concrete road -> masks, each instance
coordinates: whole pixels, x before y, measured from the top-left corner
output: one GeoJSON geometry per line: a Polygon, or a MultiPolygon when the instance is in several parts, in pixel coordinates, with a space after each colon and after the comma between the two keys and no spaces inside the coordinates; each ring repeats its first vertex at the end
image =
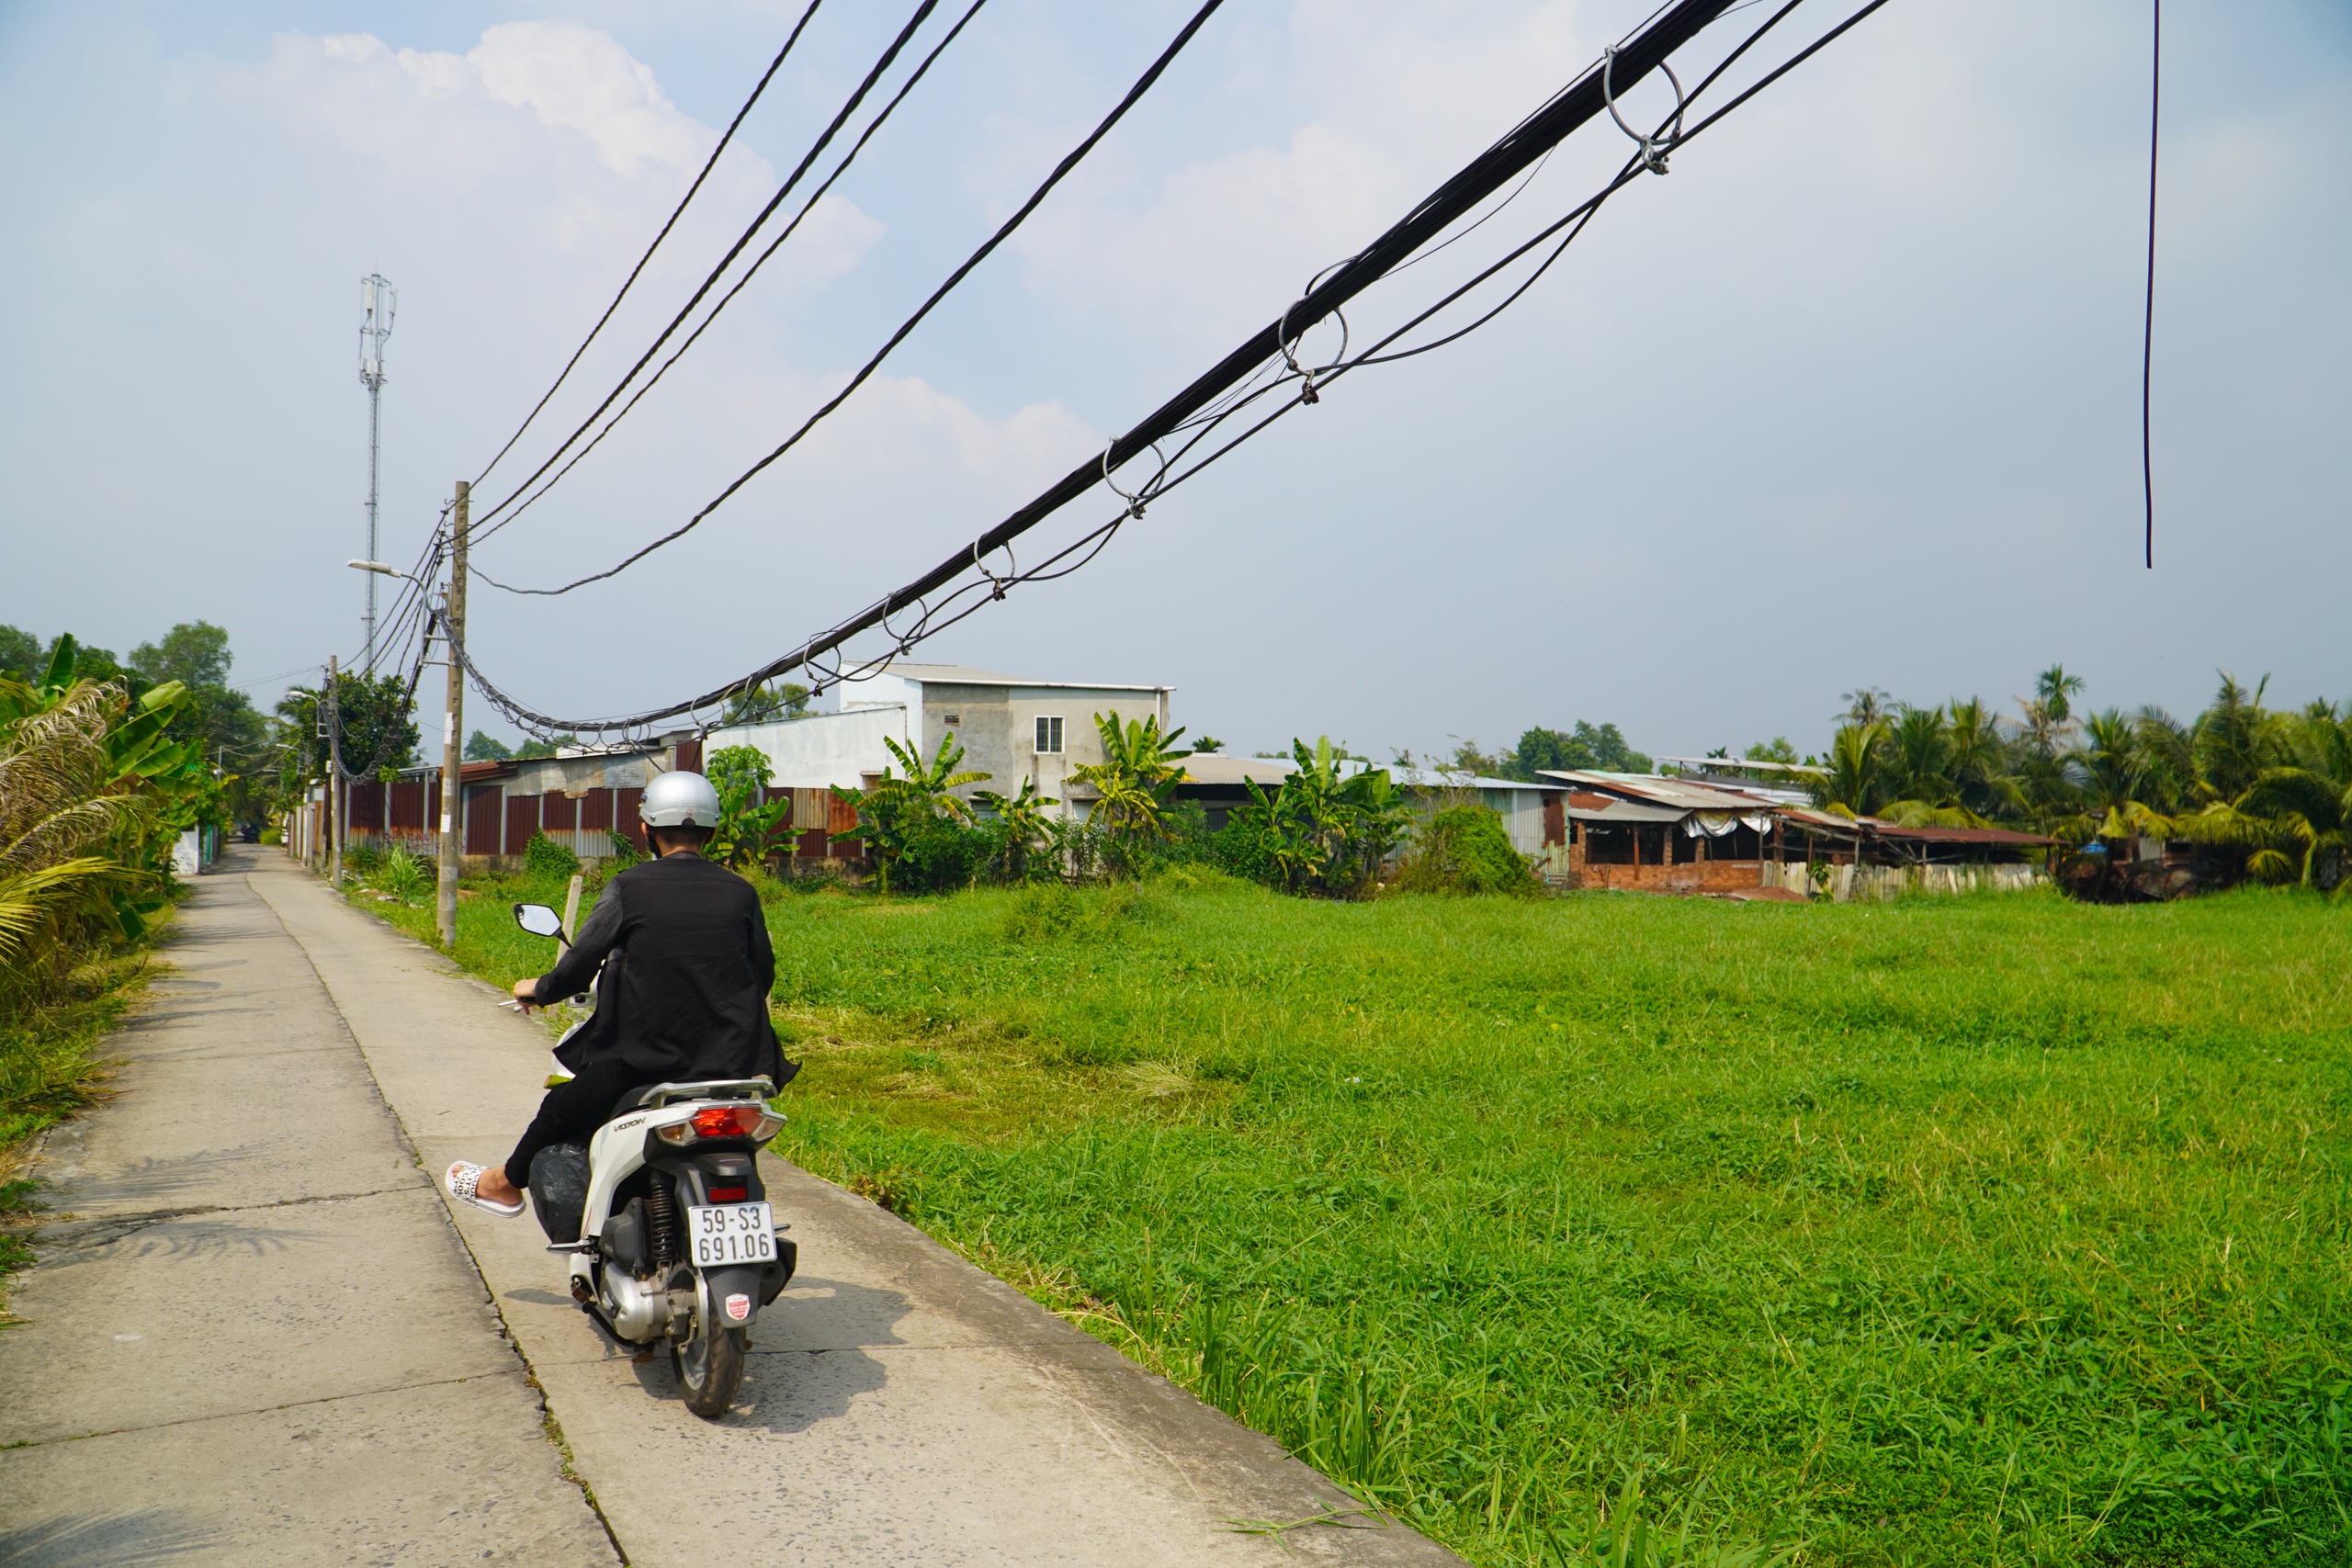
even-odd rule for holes
{"type": "Polygon", "coordinates": [[[40,1266],[19,1280],[12,1308],[28,1322],[0,1333],[0,1564],[51,1567],[160,1562],[243,1564],[612,1563],[619,1560],[606,1531],[544,1434],[542,1404],[462,1245],[305,953],[241,874],[205,877],[177,920],[153,1000],[111,1043],[122,1061],[113,1100],[51,1135],[40,1169],[60,1214],[39,1236],[40,1266]]]}
{"type": "MultiPolygon", "coordinates": [[[[1403,1528],[1306,1527],[1276,1540],[1234,1531],[1234,1520],[1303,1520],[1348,1500],[1280,1449],[1127,1361],[872,1204],[769,1156],[763,1168],[772,1201],[799,1245],[800,1276],[757,1325],[744,1388],[729,1417],[707,1423],[684,1411],[665,1359],[639,1367],[605,1344],[564,1292],[564,1269],[533,1224],[451,1206],[478,1279],[386,1280],[381,1251],[350,1270],[350,1288],[382,1291],[343,1364],[355,1370],[404,1366],[398,1346],[422,1340],[468,1343],[464,1332],[423,1328],[413,1314],[470,1313],[473,1339],[509,1353],[480,1320],[482,1282],[548,1404],[549,1438],[560,1440],[630,1564],[904,1564],[1269,1565],[1303,1559],[1381,1567],[1455,1564],[1459,1560],[1403,1528]]],[[[236,908],[259,897],[279,922],[255,942],[299,943],[334,1010],[319,1033],[357,1044],[382,1098],[365,1108],[379,1126],[390,1110],[427,1170],[502,1156],[537,1103],[549,1043],[537,1026],[497,1008],[498,994],[342,901],[274,851],[250,852],[207,889],[243,874],[236,908]]],[[[0,1454],[0,1521],[28,1501],[70,1522],[62,1471],[10,1472],[34,1449],[0,1454]]],[[[19,1331],[0,1337],[0,1393],[34,1382],[19,1331]]],[[[602,1536],[545,1538],[549,1561],[609,1562],[602,1536]]],[[[533,1416],[532,1440],[506,1449],[518,1471],[554,1475],[556,1461],[533,1416]]],[[[67,1309],[49,1281],[72,1268],[43,1263],[19,1311],[67,1309]]],[[[352,1169],[363,1139],[329,1133],[314,1154],[339,1172],[352,1169]]],[[[282,1076],[230,1091],[254,1110],[282,1091],[282,1076]]],[[[153,1371],[185,1376],[211,1348],[183,1347],[153,1371]]],[[[413,1201],[421,1175],[401,1160],[387,1192],[413,1201]]],[[[437,1548],[413,1546],[398,1562],[458,1562],[437,1548]]],[[[187,978],[237,988],[239,976],[190,967],[187,978]]],[[[250,1472],[235,1483],[254,1496],[272,1483],[250,1472]]],[[[309,1507],[332,1508],[332,1497],[311,1489],[309,1507]]]]}

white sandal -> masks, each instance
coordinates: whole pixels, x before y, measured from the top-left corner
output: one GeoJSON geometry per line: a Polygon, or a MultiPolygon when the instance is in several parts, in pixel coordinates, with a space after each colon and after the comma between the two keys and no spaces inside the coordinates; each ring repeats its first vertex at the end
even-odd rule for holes
{"type": "Polygon", "coordinates": [[[461,1201],[503,1217],[516,1217],[524,1212],[525,1205],[521,1201],[510,1205],[497,1203],[478,1195],[477,1185],[486,1168],[459,1160],[452,1164],[445,1175],[445,1181],[450,1196],[461,1201]]]}

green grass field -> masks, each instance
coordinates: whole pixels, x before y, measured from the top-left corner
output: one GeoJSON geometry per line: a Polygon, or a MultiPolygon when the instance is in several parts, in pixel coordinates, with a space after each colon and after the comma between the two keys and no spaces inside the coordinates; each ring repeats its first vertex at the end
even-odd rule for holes
{"type": "MultiPolygon", "coordinates": [[[[978,892],[929,900],[772,895],[779,1023],[807,1067],[786,1095],[785,1154],[868,1194],[1483,1564],[1633,1561],[1609,1516],[1643,1517],[1657,1562],[1857,1563],[2344,1563],[2352,1554],[2346,1221],[2352,1221],[2352,912],[2305,897],[2249,894],[2163,907],[2091,908],[2033,894],[1829,908],[1611,897],[1319,904],[1181,876],[1138,890],[978,892]]],[[[463,957],[501,981],[548,962],[491,889],[465,908],[463,957]]]]}

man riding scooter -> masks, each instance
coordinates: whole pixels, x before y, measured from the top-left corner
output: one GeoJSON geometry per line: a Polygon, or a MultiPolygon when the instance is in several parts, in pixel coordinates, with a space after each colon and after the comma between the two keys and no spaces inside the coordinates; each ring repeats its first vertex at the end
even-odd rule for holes
{"type": "Polygon", "coordinates": [[[547,976],[514,982],[513,996],[525,1010],[595,987],[597,1003],[593,1019],[560,1045],[556,1059],[574,1076],[548,1090],[536,1116],[503,1166],[486,1168],[459,1160],[445,1175],[447,1190],[457,1200],[502,1216],[520,1215],[535,1155],[553,1145],[585,1143],[625,1097],[650,1085],[691,1080],[766,1078],[780,1088],[798,1068],[784,1060],[766,1010],[775,964],[758,897],[745,881],[699,854],[718,823],[720,801],[704,774],[681,771],[657,775],[645,792],[639,810],[656,858],[620,873],[608,883],[574,942],[547,976]]]}

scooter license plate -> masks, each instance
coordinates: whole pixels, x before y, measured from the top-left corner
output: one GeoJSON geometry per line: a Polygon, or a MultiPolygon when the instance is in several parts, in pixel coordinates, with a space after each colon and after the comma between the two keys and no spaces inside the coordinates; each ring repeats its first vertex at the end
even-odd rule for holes
{"type": "Polygon", "coordinates": [[[686,1212],[695,1266],[704,1268],[771,1262],[777,1256],[770,1205],[761,1201],[709,1206],[689,1206],[686,1212]]]}

